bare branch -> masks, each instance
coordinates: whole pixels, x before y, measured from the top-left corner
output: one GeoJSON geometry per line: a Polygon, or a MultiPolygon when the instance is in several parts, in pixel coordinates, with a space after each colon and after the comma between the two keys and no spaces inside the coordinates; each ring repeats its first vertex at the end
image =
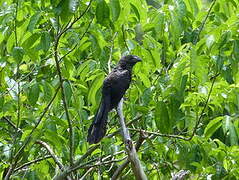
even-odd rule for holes
{"type": "Polygon", "coordinates": [[[36,159],[23,164],[23,165],[20,166],[14,169],[14,172],[18,171],[24,168],[33,164],[35,164],[39,162],[47,159],[52,158],[52,156],[51,155],[47,155],[47,156],[36,159]]]}
{"type": "Polygon", "coordinates": [[[64,167],[57,156],[56,156],[51,148],[46,142],[40,141],[36,141],[37,144],[39,144],[45,148],[53,159],[57,165],[58,165],[59,169],[63,171],[64,169],[64,167]]]}
{"type": "Polygon", "coordinates": [[[6,117],[2,117],[2,119],[3,119],[10,125],[18,132],[23,132],[20,128],[16,128],[18,127],[10,120],[6,117]]]}
{"type": "Polygon", "coordinates": [[[146,180],[147,178],[144,172],[141,164],[139,159],[138,158],[135,147],[130,137],[129,131],[128,130],[126,126],[124,121],[123,108],[123,98],[122,98],[118,105],[117,110],[117,112],[119,116],[120,120],[120,122],[122,129],[124,141],[126,147],[126,151],[128,155],[128,157],[131,163],[134,174],[137,180],[146,180]]]}
{"type": "Polygon", "coordinates": [[[22,146],[20,148],[16,154],[15,153],[14,160],[17,162],[20,155],[23,151],[26,146],[29,142],[32,136],[32,135],[41,122],[43,118],[49,109],[54,100],[55,99],[60,88],[60,86],[58,86],[55,92],[55,93],[50,101],[44,110],[42,114],[39,118],[39,119],[36,124],[34,128],[33,126],[33,128],[29,135],[22,146]]]}
{"type": "MultiPolygon", "coordinates": [[[[119,176],[127,166],[130,162],[129,157],[124,163],[120,165],[114,173],[111,179],[111,180],[115,180],[118,179],[119,176]]],[[[144,141],[147,137],[145,133],[146,132],[141,131],[140,136],[136,144],[136,148],[135,146],[136,151],[138,151],[140,147],[143,143],[144,141]]]]}
{"type": "Polygon", "coordinates": [[[55,41],[54,50],[54,57],[58,74],[60,83],[62,98],[64,109],[66,114],[66,118],[68,123],[69,129],[69,133],[70,139],[69,137],[70,155],[70,164],[72,165],[74,160],[74,156],[73,147],[74,147],[73,140],[74,139],[73,135],[73,131],[72,122],[71,122],[68,110],[66,98],[65,94],[65,90],[63,86],[63,81],[64,83],[62,76],[59,62],[58,57],[58,44],[60,36],[57,36],[55,41]]]}
{"type": "Polygon", "coordinates": [[[93,146],[89,149],[88,150],[78,161],[71,166],[67,168],[62,172],[58,175],[57,175],[52,179],[57,180],[64,180],[67,176],[67,175],[76,170],[80,168],[80,165],[85,158],[86,158],[101,145],[98,144],[94,146],[93,146]]]}

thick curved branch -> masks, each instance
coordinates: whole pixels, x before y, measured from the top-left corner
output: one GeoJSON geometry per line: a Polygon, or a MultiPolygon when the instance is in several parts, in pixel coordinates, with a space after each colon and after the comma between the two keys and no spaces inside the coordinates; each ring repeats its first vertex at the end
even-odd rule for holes
{"type": "MultiPolygon", "coordinates": [[[[111,179],[111,180],[115,180],[119,178],[120,175],[130,162],[129,157],[124,163],[120,165],[114,173],[111,179]]],[[[147,138],[146,134],[142,131],[140,132],[140,136],[136,144],[136,151],[138,151],[140,147],[143,143],[146,138],[147,138]]]]}
{"type": "Polygon", "coordinates": [[[122,98],[118,105],[117,110],[118,115],[119,115],[121,127],[122,127],[122,131],[127,154],[132,166],[133,172],[137,180],[146,180],[147,178],[143,170],[143,168],[139,159],[137,155],[135,147],[130,137],[129,131],[128,130],[126,126],[124,121],[123,108],[123,98],[122,98]]]}
{"type": "Polygon", "coordinates": [[[37,141],[35,142],[45,148],[50,155],[58,166],[60,170],[62,170],[63,172],[64,167],[57,156],[56,156],[50,146],[46,143],[42,141],[37,141]]]}

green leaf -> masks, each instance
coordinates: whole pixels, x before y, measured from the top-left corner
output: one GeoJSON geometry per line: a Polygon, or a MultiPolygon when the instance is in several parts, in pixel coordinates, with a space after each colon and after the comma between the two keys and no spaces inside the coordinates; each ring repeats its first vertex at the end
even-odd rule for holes
{"type": "Polygon", "coordinates": [[[121,9],[120,5],[119,0],[110,0],[110,6],[112,14],[112,18],[113,22],[117,21],[118,17],[119,19],[121,9]]]}
{"type": "Polygon", "coordinates": [[[159,129],[161,133],[171,133],[172,131],[172,125],[168,114],[168,110],[166,104],[162,101],[161,101],[156,104],[155,117],[156,125],[158,129],[159,129]]]}
{"type": "Polygon", "coordinates": [[[13,57],[17,63],[20,63],[22,61],[24,53],[24,51],[22,47],[14,47],[13,52],[13,57]]]}
{"type": "Polygon", "coordinates": [[[28,99],[31,105],[34,106],[36,103],[39,97],[40,91],[39,84],[37,83],[35,83],[30,87],[28,95],[28,99]]]}
{"type": "Polygon", "coordinates": [[[230,143],[232,145],[237,145],[238,147],[239,141],[238,134],[237,133],[236,128],[232,122],[230,122],[229,129],[230,143]]]}
{"type": "Polygon", "coordinates": [[[100,0],[97,2],[96,13],[96,18],[98,23],[102,25],[107,27],[108,23],[109,25],[109,20],[110,12],[109,8],[107,4],[104,0],[100,0]]]}
{"type": "Polygon", "coordinates": [[[71,101],[72,94],[72,90],[70,84],[69,83],[64,81],[63,85],[65,94],[65,96],[68,106],[71,101]]]}
{"type": "Polygon", "coordinates": [[[39,33],[35,33],[33,34],[22,43],[22,47],[25,49],[29,49],[30,48],[36,43],[40,36],[39,33]]]}
{"type": "Polygon", "coordinates": [[[216,130],[222,126],[222,120],[225,118],[221,116],[219,117],[218,117],[210,121],[206,127],[204,131],[204,136],[205,134],[206,139],[210,138],[214,133],[216,130]]]}
{"type": "Polygon", "coordinates": [[[46,82],[43,82],[43,89],[44,95],[44,99],[49,102],[51,100],[53,93],[53,88],[50,83],[46,82]]]}
{"type": "Polygon", "coordinates": [[[31,18],[27,28],[28,31],[33,32],[33,31],[35,28],[41,16],[41,13],[38,12],[34,14],[31,18]]]}
{"type": "Polygon", "coordinates": [[[151,85],[151,83],[147,75],[147,74],[142,73],[138,73],[138,74],[140,78],[144,84],[146,88],[149,88],[151,85]]]}
{"type": "Polygon", "coordinates": [[[60,16],[61,20],[65,23],[70,19],[73,14],[73,13],[77,8],[77,2],[74,0],[61,0],[55,9],[55,11],[56,15],[60,16]]]}
{"type": "Polygon", "coordinates": [[[103,79],[104,79],[104,75],[105,74],[101,73],[97,75],[93,81],[93,82],[89,91],[88,98],[88,102],[92,103],[93,106],[97,105],[96,104],[96,94],[99,89],[102,85],[103,79]]]}
{"type": "Polygon", "coordinates": [[[234,44],[233,48],[233,52],[235,53],[233,53],[236,59],[238,60],[239,58],[239,40],[234,40],[233,46],[234,44]]]}
{"type": "Polygon", "coordinates": [[[131,6],[133,10],[139,21],[140,21],[140,15],[138,10],[134,4],[130,3],[131,6]]]}
{"type": "Polygon", "coordinates": [[[12,49],[12,48],[14,45],[15,41],[15,37],[14,32],[12,33],[11,34],[7,40],[6,48],[7,48],[8,53],[11,53],[12,49]]]}
{"type": "Polygon", "coordinates": [[[51,40],[50,36],[48,32],[44,32],[41,34],[41,38],[40,45],[41,47],[45,53],[49,50],[50,46],[51,40]]]}

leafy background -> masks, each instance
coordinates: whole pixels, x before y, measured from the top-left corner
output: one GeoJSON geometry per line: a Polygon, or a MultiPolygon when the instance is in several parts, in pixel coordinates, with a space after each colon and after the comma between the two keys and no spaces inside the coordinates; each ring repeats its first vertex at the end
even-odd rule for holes
{"type": "MultiPolygon", "coordinates": [[[[101,93],[100,89],[105,76],[117,63],[121,56],[130,53],[141,57],[144,62],[135,66],[133,81],[125,97],[124,113],[133,139],[137,143],[145,135],[138,152],[140,160],[149,179],[169,179],[181,170],[188,171],[188,179],[237,179],[239,175],[239,71],[239,35],[238,0],[219,1],[193,0],[115,0],[80,1],[72,0],[24,1],[20,0],[0,0],[0,124],[0,177],[7,179],[51,179],[60,175],[69,167],[76,167],[69,175],[72,179],[89,179],[102,177],[107,179],[113,176],[116,170],[124,161],[126,157],[120,133],[115,133],[119,127],[118,118],[115,112],[110,113],[108,136],[98,145],[89,146],[86,140],[87,131],[99,104],[101,93]]],[[[131,167],[127,166],[120,175],[124,178],[131,179],[133,175],[131,167]]]]}

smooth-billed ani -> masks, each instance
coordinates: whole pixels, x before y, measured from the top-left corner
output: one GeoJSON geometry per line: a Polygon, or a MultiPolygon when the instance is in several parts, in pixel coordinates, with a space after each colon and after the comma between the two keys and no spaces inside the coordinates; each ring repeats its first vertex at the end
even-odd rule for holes
{"type": "Polygon", "coordinates": [[[102,94],[101,103],[92,123],[89,128],[88,133],[87,141],[91,144],[95,144],[97,143],[105,136],[107,128],[107,124],[108,112],[109,112],[114,108],[116,108],[121,99],[129,87],[131,80],[132,69],[133,67],[136,63],[141,61],[142,60],[138,57],[133,55],[128,55],[121,58],[118,64],[112,71],[105,79],[103,83],[102,94]]]}

